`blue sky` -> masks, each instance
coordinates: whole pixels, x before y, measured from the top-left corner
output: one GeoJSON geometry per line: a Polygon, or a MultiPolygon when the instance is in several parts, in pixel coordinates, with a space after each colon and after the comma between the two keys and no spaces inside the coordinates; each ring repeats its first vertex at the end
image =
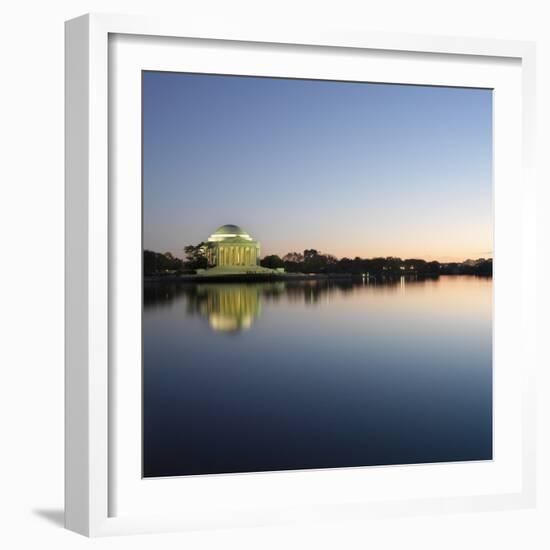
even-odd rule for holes
{"type": "Polygon", "coordinates": [[[341,257],[399,256],[404,258],[419,257],[444,261],[492,255],[492,94],[491,90],[173,73],[145,72],[143,76],[143,124],[144,248],[170,252],[182,257],[184,246],[205,240],[218,226],[229,223],[240,225],[262,244],[262,255],[314,248],[341,257]]]}

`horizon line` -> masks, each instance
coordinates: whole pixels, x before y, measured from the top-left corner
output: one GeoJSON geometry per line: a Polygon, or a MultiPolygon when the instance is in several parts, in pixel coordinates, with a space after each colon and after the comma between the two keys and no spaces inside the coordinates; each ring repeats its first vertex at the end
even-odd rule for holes
{"type": "MultiPolygon", "coordinates": [[[[424,261],[428,263],[432,262],[443,263],[463,263],[467,261],[484,260],[493,260],[493,256],[492,252],[487,255],[475,256],[475,255],[467,257],[461,260],[450,256],[449,258],[455,258],[450,260],[428,259],[418,256],[411,256],[407,257],[391,255],[379,255],[368,257],[363,257],[356,255],[352,257],[346,255],[339,257],[328,252],[323,252],[314,248],[304,249],[307,250],[317,250],[321,256],[333,256],[338,262],[344,259],[348,259],[352,261],[358,258],[361,260],[369,260],[382,259],[386,260],[391,259],[397,259],[403,261],[417,260],[424,261]]],[[[174,257],[179,259],[185,262],[185,255],[182,256],[174,254],[171,250],[166,250],[163,252],[159,252],[148,248],[142,247],[142,253],[151,252],[164,255],[169,253],[174,257]]],[[[260,259],[270,256],[277,256],[282,260],[286,255],[294,253],[302,254],[304,251],[291,251],[282,255],[278,254],[265,254],[260,259]]]]}

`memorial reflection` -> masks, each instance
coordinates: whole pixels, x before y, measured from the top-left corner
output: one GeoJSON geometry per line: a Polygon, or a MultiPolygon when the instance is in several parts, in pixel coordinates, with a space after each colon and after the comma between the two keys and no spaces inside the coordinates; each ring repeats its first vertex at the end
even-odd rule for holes
{"type": "Polygon", "coordinates": [[[197,285],[196,292],[188,302],[189,309],[202,315],[207,318],[210,326],[213,330],[223,332],[234,332],[249,329],[261,312],[260,289],[255,285],[208,284],[206,285],[197,285]]]}
{"type": "Polygon", "coordinates": [[[261,303],[262,297],[275,299],[285,292],[285,285],[282,281],[275,283],[249,284],[177,284],[157,284],[145,287],[144,294],[144,305],[146,309],[162,307],[177,301],[182,303],[186,309],[187,314],[197,314],[207,318],[210,327],[215,331],[224,332],[236,332],[249,329],[261,313],[261,303]]]}

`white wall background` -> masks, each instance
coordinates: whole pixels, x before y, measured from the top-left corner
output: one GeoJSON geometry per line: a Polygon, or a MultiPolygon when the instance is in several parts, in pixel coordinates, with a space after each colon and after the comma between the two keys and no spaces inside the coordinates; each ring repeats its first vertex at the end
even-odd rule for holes
{"type": "Polygon", "coordinates": [[[540,260],[537,272],[541,305],[539,332],[541,347],[547,341],[550,325],[546,315],[549,293],[543,284],[550,273],[549,223],[541,216],[548,212],[550,95],[550,17],[542,0],[459,0],[326,1],[318,0],[203,0],[199,2],[163,0],[17,0],[5,2],[0,12],[0,148],[1,154],[0,171],[0,374],[0,545],[5,548],[80,548],[90,545],[102,548],[147,548],[154,544],[167,548],[217,549],[342,548],[438,549],[516,548],[535,549],[550,548],[549,404],[548,350],[541,348],[540,391],[539,503],[538,510],[345,523],[317,526],[220,531],[216,532],[88,540],[61,529],[63,501],[63,229],[63,21],[89,11],[144,14],[160,13],[223,25],[357,29],[537,40],[539,49],[538,73],[540,260]]]}

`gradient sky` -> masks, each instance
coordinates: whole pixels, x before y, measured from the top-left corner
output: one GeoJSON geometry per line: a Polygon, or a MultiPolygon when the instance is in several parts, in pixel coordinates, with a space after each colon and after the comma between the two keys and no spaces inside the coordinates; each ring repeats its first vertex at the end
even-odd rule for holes
{"type": "Polygon", "coordinates": [[[183,247],[206,239],[220,224],[239,224],[262,244],[262,256],[312,248],[341,257],[400,256],[448,261],[492,256],[492,90],[302,80],[147,72],[143,73],[143,174],[144,248],[183,256],[183,247]]]}

